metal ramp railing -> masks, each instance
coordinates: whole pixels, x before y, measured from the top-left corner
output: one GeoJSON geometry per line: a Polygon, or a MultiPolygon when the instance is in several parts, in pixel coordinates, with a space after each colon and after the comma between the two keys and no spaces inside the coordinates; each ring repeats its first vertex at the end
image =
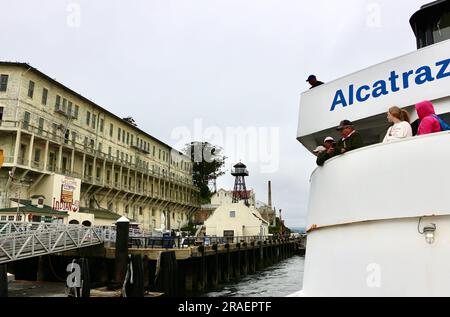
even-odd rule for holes
{"type": "Polygon", "coordinates": [[[102,244],[104,241],[103,232],[97,228],[89,227],[85,227],[81,225],[69,225],[49,223],[26,223],[4,222],[0,224],[0,264],[4,264],[10,262],[50,254],[66,251],[102,244]]]}

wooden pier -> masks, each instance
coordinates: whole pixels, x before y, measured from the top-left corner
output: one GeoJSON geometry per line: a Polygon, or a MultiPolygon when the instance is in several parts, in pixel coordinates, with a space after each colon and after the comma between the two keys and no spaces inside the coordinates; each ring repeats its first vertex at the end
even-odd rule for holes
{"type": "MultiPolygon", "coordinates": [[[[193,246],[182,248],[146,248],[128,247],[127,254],[139,263],[138,268],[134,272],[142,272],[142,290],[138,294],[144,291],[162,293],[166,296],[184,296],[192,294],[199,294],[216,289],[220,285],[237,282],[243,277],[254,274],[293,256],[305,254],[305,237],[295,239],[276,239],[261,241],[193,246]]],[[[17,279],[24,279],[53,282],[60,282],[67,277],[66,266],[75,259],[88,259],[89,267],[89,279],[92,289],[110,285],[112,281],[117,280],[117,271],[115,267],[117,251],[114,247],[106,244],[87,248],[69,251],[11,263],[8,267],[10,272],[14,273],[17,279]]]]}

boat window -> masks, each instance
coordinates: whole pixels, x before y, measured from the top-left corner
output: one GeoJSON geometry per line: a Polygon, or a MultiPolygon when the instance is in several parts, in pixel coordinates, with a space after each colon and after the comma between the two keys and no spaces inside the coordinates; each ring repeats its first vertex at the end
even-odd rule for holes
{"type": "Polygon", "coordinates": [[[444,41],[448,39],[450,39],[450,12],[446,12],[436,24],[434,25],[433,30],[433,35],[434,43],[436,43],[444,41]]]}

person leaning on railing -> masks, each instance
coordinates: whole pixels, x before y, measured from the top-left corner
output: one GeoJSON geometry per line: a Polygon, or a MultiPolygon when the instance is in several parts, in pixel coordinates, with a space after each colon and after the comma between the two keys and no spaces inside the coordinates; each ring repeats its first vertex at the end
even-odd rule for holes
{"type": "Polygon", "coordinates": [[[317,160],[316,162],[318,166],[323,166],[327,160],[328,160],[337,155],[336,147],[336,143],[333,137],[327,137],[324,141],[324,142],[323,146],[318,147],[314,152],[318,152],[317,155],[317,160]]]}
{"type": "Polygon", "coordinates": [[[337,153],[342,154],[358,149],[364,146],[364,143],[361,135],[355,130],[352,122],[348,120],[343,120],[337,128],[336,130],[340,132],[342,139],[338,141],[337,146],[337,153]]]}
{"type": "Polygon", "coordinates": [[[398,107],[391,107],[387,114],[387,118],[389,122],[394,124],[388,130],[386,135],[382,143],[388,143],[394,141],[403,139],[408,138],[413,136],[412,128],[410,124],[410,120],[409,113],[405,110],[403,110],[398,107]]]}

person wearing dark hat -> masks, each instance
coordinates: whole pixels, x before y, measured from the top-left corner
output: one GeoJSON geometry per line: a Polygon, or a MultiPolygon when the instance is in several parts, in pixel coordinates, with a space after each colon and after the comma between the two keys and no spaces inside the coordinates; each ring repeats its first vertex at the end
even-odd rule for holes
{"type": "Polygon", "coordinates": [[[336,143],[333,137],[328,137],[324,140],[324,144],[323,146],[326,150],[321,152],[317,155],[317,159],[316,162],[318,166],[322,166],[326,163],[325,162],[337,155],[340,154],[336,149],[336,143]]]}
{"type": "Polygon", "coordinates": [[[337,146],[338,150],[341,154],[363,147],[364,143],[362,138],[360,134],[355,130],[352,122],[348,120],[343,120],[340,124],[336,130],[340,132],[342,139],[338,142],[337,146]]]}
{"type": "Polygon", "coordinates": [[[310,90],[311,89],[324,84],[323,82],[317,80],[316,76],[314,75],[310,75],[307,80],[307,81],[311,86],[310,90]]]}

